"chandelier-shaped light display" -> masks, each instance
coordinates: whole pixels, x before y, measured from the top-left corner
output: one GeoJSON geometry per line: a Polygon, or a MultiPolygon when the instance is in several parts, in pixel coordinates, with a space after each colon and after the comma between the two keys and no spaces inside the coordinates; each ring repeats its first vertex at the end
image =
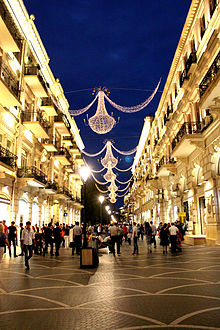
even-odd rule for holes
{"type": "Polygon", "coordinates": [[[159,87],[161,80],[160,80],[157,86],[149,98],[148,97],[145,101],[138,105],[129,107],[119,105],[112,101],[108,96],[108,90],[105,88],[99,88],[97,93],[93,101],[87,106],[79,110],[69,110],[70,115],[75,116],[80,115],[84,113],[93,105],[98,97],[98,106],[95,115],[89,118],[88,122],[91,129],[98,134],[105,134],[112,130],[112,129],[116,124],[114,117],[109,115],[106,109],[105,104],[105,99],[115,108],[120,111],[128,113],[133,113],[141,110],[147,106],[151,101],[155,95],[159,87]]]}
{"type": "Polygon", "coordinates": [[[111,141],[107,141],[106,146],[107,150],[106,151],[105,157],[102,159],[101,160],[101,164],[102,164],[104,168],[109,168],[107,167],[111,166],[111,168],[117,167],[116,166],[118,162],[118,160],[113,156],[112,149],[112,145],[111,141]]]}
{"type": "Polygon", "coordinates": [[[109,198],[111,199],[116,197],[116,193],[112,192],[109,194],[109,198]]]}
{"type": "Polygon", "coordinates": [[[112,130],[112,129],[116,124],[114,117],[109,115],[105,107],[104,96],[105,95],[103,91],[99,91],[98,96],[98,106],[95,115],[88,119],[88,122],[91,129],[98,134],[105,134],[112,130]]]}
{"type": "Polygon", "coordinates": [[[115,192],[119,189],[118,188],[115,183],[115,181],[112,181],[108,188],[109,191],[111,192],[115,192]]]}
{"type": "Polygon", "coordinates": [[[112,204],[116,203],[117,199],[115,198],[111,198],[110,201],[112,204]]]}
{"type": "Polygon", "coordinates": [[[107,182],[111,182],[116,179],[116,174],[114,174],[113,170],[112,172],[112,168],[109,164],[108,169],[105,175],[104,174],[104,178],[107,182]]]}

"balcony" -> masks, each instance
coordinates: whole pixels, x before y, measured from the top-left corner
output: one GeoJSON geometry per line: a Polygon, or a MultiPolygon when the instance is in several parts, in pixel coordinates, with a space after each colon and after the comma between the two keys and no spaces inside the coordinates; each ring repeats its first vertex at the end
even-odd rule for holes
{"type": "Polygon", "coordinates": [[[84,161],[81,157],[81,155],[76,155],[75,159],[75,163],[79,165],[82,164],[84,164],[84,161]]]}
{"type": "Polygon", "coordinates": [[[58,132],[61,136],[71,136],[70,130],[71,126],[68,119],[67,118],[63,113],[59,113],[59,115],[54,117],[54,126],[58,132]]]}
{"type": "Polygon", "coordinates": [[[42,117],[42,113],[38,111],[25,111],[23,112],[22,113],[22,121],[24,126],[34,134],[36,138],[50,139],[49,138],[48,132],[50,127],[50,123],[42,117]]]}
{"type": "Polygon", "coordinates": [[[6,107],[15,106],[20,106],[19,95],[20,95],[19,90],[19,83],[17,79],[12,73],[5,63],[3,61],[1,57],[0,58],[0,104],[3,104],[1,105],[6,107]]]}
{"type": "Polygon", "coordinates": [[[33,187],[40,188],[45,187],[46,183],[47,183],[46,176],[43,172],[34,166],[30,166],[32,167],[27,167],[19,168],[17,171],[17,176],[22,180],[22,184],[25,186],[26,185],[33,187]]]}
{"type": "Polygon", "coordinates": [[[47,139],[42,139],[42,141],[41,141],[44,148],[46,150],[49,152],[56,152],[58,149],[58,142],[55,138],[54,136],[53,138],[47,139]]]}
{"type": "Polygon", "coordinates": [[[64,166],[65,171],[69,173],[75,173],[75,171],[73,163],[72,163],[69,165],[64,166]]]}
{"type": "Polygon", "coordinates": [[[58,148],[57,152],[55,152],[54,156],[56,160],[58,160],[63,166],[68,165],[72,164],[71,163],[71,156],[69,152],[66,148],[62,147],[60,148],[58,148]]]}
{"type": "Polygon", "coordinates": [[[81,154],[76,144],[77,143],[73,143],[72,147],[70,147],[69,152],[74,155],[79,155],[77,156],[81,155],[81,154]]]}
{"type": "Polygon", "coordinates": [[[12,153],[7,149],[3,147],[0,144],[0,171],[2,171],[4,172],[8,170],[13,171],[15,171],[17,166],[16,164],[17,156],[12,153]]]}
{"type": "Polygon", "coordinates": [[[63,199],[67,200],[72,198],[72,196],[68,188],[59,186],[55,195],[55,198],[59,199],[63,199]]]}
{"type": "Polygon", "coordinates": [[[54,194],[56,193],[58,189],[58,185],[57,182],[53,181],[52,183],[52,181],[48,181],[45,187],[45,192],[48,194],[54,194]]]}
{"type": "Polygon", "coordinates": [[[159,162],[156,167],[158,177],[169,176],[170,172],[174,174],[176,173],[176,165],[175,167],[176,160],[174,158],[168,157],[163,156],[159,162]]]}
{"type": "Polygon", "coordinates": [[[40,70],[39,66],[26,66],[24,72],[24,78],[26,82],[36,97],[47,97],[47,90],[46,85],[40,72],[40,70]]]}
{"type": "Polygon", "coordinates": [[[203,104],[203,107],[208,107],[215,98],[219,98],[220,92],[220,83],[219,79],[220,73],[219,67],[220,69],[220,52],[219,52],[215,59],[210,68],[207,72],[205,76],[199,86],[200,93],[200,97],[203,98],[203,95],[208,97],[206,97],[206,99],[203,104]],[[203,94],[207,93],[206,94],[206,95],[203,94]]]}
{"type": "Polygon", "coordinates": [[[69,147],[74,145],[74,140],[72,136],[63,136],[63,141],[62,141],[64,146],[66,147],[69,146],[69,147]]]}
{"type": "Polygon", "coordinates": [[[57,116],[57,111],[56,107],[53,102],[51,98],[47,97],[46,98],[42,98],[41,100],[41,104],[40,109],[46,113],[48,117],[49,116],[57,116]]]}
{"type": "Polygon", "coordinates": [[[197,58],[196,53],[194,50],[193,52],[191,52],[187,60],[186,61],[185,68],[182,72],[180,76],[180,87],[182,87],[185,80],[189,80],[190,76],[190,74],[195,66],[197,62],[197,58]]]}
{"type": "Polygon", "coordinates": [[[17,30],[12,18],[9,13],[3,2],[1,0],[0,5],[0,32],[1,30],[0,37],[0,46],[4,51],[5,52],[20,52],[21,46],[22,48],[21,38],[17,30]]]}
{"type": "Polygon", "coordinates": [[[173,140],[171,145],[172,149],[172,157],[187,158],[196,148],[196,143],[203,143],[203,137],[201,133],[212,123],[213,119],[210,115],[207,119],[202,122],[199,123],[195,122],[185,122],[180,129],[176,136],[173,140]]]}

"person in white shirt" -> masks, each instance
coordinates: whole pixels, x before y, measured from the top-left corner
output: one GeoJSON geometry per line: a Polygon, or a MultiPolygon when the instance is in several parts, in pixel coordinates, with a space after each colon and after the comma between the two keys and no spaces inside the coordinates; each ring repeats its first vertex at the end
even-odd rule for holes
{"type": "Polygon", "coordinates": [[[138,229],[135,222],[133,222],[132,236],[134,243],[134,250],[132,254],[133,255],[136,253],[138,256],[138,229]]]}
{"type": "MultiPolygon", "coordinates": [[[[76,221],[75,226],[73,229],[73,236],[76,249],[76,252],[79,256],[80,254],[80,250],[82,242],[82,229],[79,225],[79,222],[77,222],[76,221]]],[[[74,255],[74,249],[72,252],[72,255],[74,255]]]]}
{"type": "Polygon", "coordinates": [[[26,227],[23,229],[21,237],[22,247],[23,252],[24,250],[25,258],[25,265],[27,270],[29,270],[30,269],[29,264],[29,258],[30,260],[32,256],[32,252],[33,244],[35,244],[35,236],[34,232],[31,228],[31,222],[29,221],[26,222],[26,227]]]}
{"type": "Polygon", "coordinates": [[[176,248],[177,234],[179,232],[178,228],[173,224],[175,223],[172,223],[170,228],[169,229],[170,237],[171,247],[171,251],[172,253],[176,252],[176,248]]]}
{"type": "Polygon", "coordinates": [[[152,241],[154,244],[154,248],[156,248],[156,235],[157,231],[156,227],[153,223],[153,220],[152,222],[151,220],[150,225],[152,229],[152,241]]]}

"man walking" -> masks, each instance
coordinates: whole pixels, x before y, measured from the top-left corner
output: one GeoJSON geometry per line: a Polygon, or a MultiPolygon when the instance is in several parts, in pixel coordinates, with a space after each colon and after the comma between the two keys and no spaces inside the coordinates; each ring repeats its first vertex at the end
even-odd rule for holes
{"type": "Polygon", "coordinates": [[[61,229],[59,225],[59,222],[57,222],[55,228],[53,229],[53,233],[55,245],[55,255],[58,256],[59,256],[59,252],[61,241],[61,229]]]}
{"type": "MultiPolygon", "coordinates": [[[[16,252],[17,236],[17,229],[15,225],[15,223],[13,220],[11,223],[11,226],[8,227],[8,240],[10,247],[12,242],[13,243],[14,251],[14,257],[17,257],[16,252]]],[[[9,252],[10,258],[11,256],[11,250],[10,248],[9,252]]]]}
{"type": "Polygon", "coordinates": [[[150,223],[152,231],[152,243],[154,243],[154,248],[156,248],[156,234],[157,230],[155,224],[154,226],[153,221],[150,222],[150,223]]]}
{"type": "Polygon", "coordinates": [[[45,255],[48,250],[48,246],[50,245],[50,255],[53,256],[53,240],[52,236],[53,234],[52,225],[50,222],[46,228],[45,226],[44,232],[45,246],[43,250],[43,256],[45,256],[45,255]]]}
{"type": "Polygon", "coordinates": [[[132,254],[133,255],[136,253],[138,256],[138,229],[135,222],[133,222],[132,239],[133,237],[134,245],[134,250],[132,254]]]}
{"type": "Polygon", "coordinates": [[[25,258],[25,265],[27,270],[29,270],[30,269],[29,264],[29,260],[31,259],[32,255],[33,244],[35,243],[35,234],[33,230],[31,228],[31,222],[29,221],[26,222],[26,227],[23,229],[21,237],[22,247],[23,252],[24,250],[25,258]]]}
{"type": "MultiPolygon", "coordinates": [[[[73,236],[74,244],[76,249],[76,253],[79,255],[80,255],[80,251],[82,240],[82,229],[79,225],[79,222],[77,222],[76,221],[75,226],[73,229],[73,236]]],[[[74,246],[72,249],[72,255],[74,255],[74,246]]]]}
{"type": "Polygon", "coordinates": [[[172,223],[170,228],[169,229],[170,236],[171,248],[171,252],[174,253],[176,252],[176,248],[177,234],[179,232],[178,228],[173,224],[175,223],[172,223]]]}
{"type": "Polygon", "coordinates": [[[117,244],[117,254],[120,254],[120,246],[119,237],[119,233],[118,229],[117,224],[115,224],[110,227],[110,233],[112,245],[112,250],[114,257],[115,255],[115,244],[117,244]]]}

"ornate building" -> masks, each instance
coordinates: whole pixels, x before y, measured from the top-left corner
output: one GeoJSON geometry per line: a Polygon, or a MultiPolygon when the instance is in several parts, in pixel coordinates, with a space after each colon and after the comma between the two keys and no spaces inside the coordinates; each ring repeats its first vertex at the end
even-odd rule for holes
{"type": "Polygon", "coordinates": [[[153,220],[157,225],[159,221],[168,222],[177,220],[181,215],[186,217],[188,225],[188,242],[195,243],[199,240],[211,244],[220,244],[220,218],[219,214],[220,196],[220,63],[220,5],[218,0],[193,0],[187,17],[168,76],[155,116],[146,118],[133,165],[134,182],[130,192],[125,199],[127,217],[132,217],[141,222],[153,220]]]}
{"type": "Polygon", "coordinates": [[[59,80],[54,78],[49,65],[49,59],[34,23],[34,15],[29,16],[22,0],[0,0],[0,220],[6,219],[9,224],[13,219],[17,224],[31,220],[33,225],[57,220],[61,222],[72,223],[76,220],[80,220],[81,200],[81,182],[79,174],[79,168],[83,162],[80,151],[84,148],[79,132],[74,120],[70,116],[68,112],[68,104],[59,80]]]}

